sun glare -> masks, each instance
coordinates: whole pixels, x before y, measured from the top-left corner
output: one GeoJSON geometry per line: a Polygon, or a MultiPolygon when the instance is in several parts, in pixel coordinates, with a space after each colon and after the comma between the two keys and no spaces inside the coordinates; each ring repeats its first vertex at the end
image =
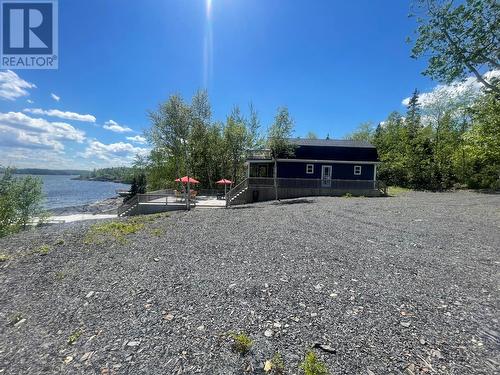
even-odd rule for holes
{"type": "Polygon", "coordinates": [[[213,71],[213,41],[212,20],[211,16],[212,10],[212,0],[206,0],[206,21],[204,41],[203,60],[203,81],[204,87],[208,89],[212,77],[213,71]]]}
{"type": "Polygon", "coordinates": [[[212,0],[206,0],[206,14],[208,19],[210,19],[211,15],[212,5],[212,0]]]}

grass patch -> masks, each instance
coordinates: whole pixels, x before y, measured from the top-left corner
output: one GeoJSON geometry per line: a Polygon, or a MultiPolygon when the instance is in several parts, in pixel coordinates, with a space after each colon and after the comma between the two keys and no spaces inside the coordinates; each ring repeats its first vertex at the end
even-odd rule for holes
{"type": "Polygon", "coordinates": [[[284,362],[280,353],[278,352],[276,353],[275,353],[271,360],[271,373],[277,375],[284,375],[285,373],[285,367],[284,362]]]}
{"type": "Polygon", "coordinates": [[[304,372],[305,375],[329,375],[329,372],[326,366],[323,362],[319,360],[315,353],[310,350],[306,355],[303,361],[300,365],[300,367],[304,372]]]}
{"type": "Polygon", "coordinates": [[[351,198],[354,196],[350,193],[348,192],[344,194],[343,197],[346,198],[351,198]]]}
{"type": "Polygon", "coordinates": [[[233,351],[237,352],[241,354],[245,354],[249,352],[253,344],[253,342],[249,336],[242,332],[242,333],[237,334],[233,333],[231,335],[233,342],[232,347],[233,351]]]}
{"type": "Polygon", "coordinates": [[[66,274],[64,272],[60,271],[55,273],[55,278],[58,280],[63,280],[66,276],[66,274]]]}
{"type": "Polygon", "coordinates": [[[82,331],[79,329],[78,329],[72,333],[69,337],[67,341],[68,345],[72,345],[76,343],[81,336],[82,335],[82,331]]]}
{"type": "Polygon", "coordinates": [[[164,232],[163,229],[159,228],[153,228],[155,229],[151,229],[150,233],[155,236],[158,237],[162,236],[164,232]]]}
{"type": "Polygon", "coordinates": [[[56,245],[64,245],[65,241],[62,239],[60,239],[56,241],[55,244],[56,245]]]}
{"type": "Polygon", "coordinates": [[[48,254],[50,252],[51,248],[49,245],[42,245],[37,249],[33,251],[33,253],[38,254],[42,256],[44,256],[48,254]]]}
{"type": "Polygon", "coordinates": [[[101,243],[108,239],[113,239],[120,242],[125,242],[127,236],[138,232],[144,228],[145,223],[154,220],[154,218],[149,218],[141,216],[139,216],[126,220],[120,220],[112,221],[100,224],[93,224],[85,236],[85,243],[101,243]]]}
{"type": "Polygon", "coordinates": [[[401,195],[410,191],[411,190],[406,188],[395,186],[388,186],[387,190],[387,194],[390,196],[397,196],[401,195]]]}
{"type": "Polygon", "coordinates": [[[10,258],[7,254],[1,253],[0,254],[0,264],[1,262],[5,262],[9,260],[10,260],[10,258]]]}

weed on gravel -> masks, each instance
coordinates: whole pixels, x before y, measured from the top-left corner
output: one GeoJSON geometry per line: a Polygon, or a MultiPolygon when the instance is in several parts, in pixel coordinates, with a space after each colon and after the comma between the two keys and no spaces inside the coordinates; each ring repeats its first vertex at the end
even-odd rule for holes
{"type": "Polygon", "coordinates": [[[402,195],[409,192],[411,190],[406,188],[395,186],[389,186],[387,190],[387,194],[392,197],[402,195]]]}
{"type": "Polygon", "coordinates": [[[81,336],[82,335],[82,331],[79,329],[78,329],[72,333],[69,337],[67,341],[68,345],[72,345],[76,343],[81,336]]]}
{"type": "Polygon", "coordinates": [[[108,239],[112,239],[122,243],[126,242],[126,236],[137,233],[144,228],[145,222],[151,221],[153,219],[151,218],[139,216],[123,221],[117,220],[99,224],[95,224],[91,226],[85,237],[85,244],[96,243],[102,243],[108,239]]]}
{"type": "Polygon", "coordinates": [[[300,368],[303,370],[305,375],[328,375],[330,374],[326,366],[323,362],[319,360],[315,353],[310,350],[306,355],[303,362],[300,364],[300,368]]]}
{"type": "Polygon", "coordinates": [[[278,352],[276,353],[275,353],[270,362],[271,362],[271,373],[277,375],[284,375],[285,373],[285,365],[282,357],[280,353],[278,352]]]}
{"type": "Polygon", "coordinates": [[[49,245],[42,245],[37,249],[33,251],[33,254],[39,254],[40,256],[44,256],[48,254],[50,252],[51,248],[49,245]]]}
{"type": "MultiPolygon", "coordinates": [[[[161,218],[165,218],[170,215],[167,213],[160,213],[158,214],[136,216],[123,220],[116,220],[92,225],[85,236],[84,243],[87,244],[99,244],[111,239],[121,243],[125,243],[127,237],[140,231],[149,223],[161,218]]],[[[150,229],[151,234],[158,237],[163,234],[163,230],[159,228],[150,229]]]]}
{"type": "Polygon", "coordinates": [[[7,254],[1,253],[0,254],[0,264],[1,262],[5,262],[9,260],[10,260],[10,258],[7,254]]]}
{"type": "Polygon", "coordinates": [[[232,346],[233,351],[234,351],[243,355],[249,352],[253,344],[253,342],[249,336],[242,332],[238,334],[233,333],[230,337],[234,340],[232,346]]]}

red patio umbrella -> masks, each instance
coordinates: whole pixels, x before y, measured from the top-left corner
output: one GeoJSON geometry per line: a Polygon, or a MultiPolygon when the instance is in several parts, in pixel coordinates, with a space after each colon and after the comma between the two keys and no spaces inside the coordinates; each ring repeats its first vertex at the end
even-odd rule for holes
{"type": "Polygon", "coordinates": [[[189,188],[190,184],[199,184],[200,182],[192,177],[184,176],[185,177],[175,179],[175,182],[180,182],[185,185],[185,184],[189,184],[188,186],[188,190],[186,193],[186,204],[188,211],[190,208],[190,203],[189,188]]]}
{"type": "Polygon", "coordinates": [[[222,179],[216,182],[216,184],[220,185],[224,185],[225,193],[226,196],[226,191],[227,185],[231,185],[232,183],[233,182],[227,179],[222,179]]]}
{"type": "Polygon", "coordinates": [[[184,177],[175,179],[175,182],[182,182],[183,184],[187,184],[189,182],[191,184],[198,184],[199,182],[199,181],[191,177],[185,176],[184,177]]]}
{"type": "Polygon", "coordinates": [[[216,184],[223,185],[228,185],[232,184],[232,181],[231,181],[227,179],[222,179],[218,181],[217,180],[216,184]]]}

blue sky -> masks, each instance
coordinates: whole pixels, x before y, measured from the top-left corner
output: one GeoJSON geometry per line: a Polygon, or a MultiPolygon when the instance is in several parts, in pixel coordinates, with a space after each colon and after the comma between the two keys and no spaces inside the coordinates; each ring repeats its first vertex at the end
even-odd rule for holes
{"type": "Polygon", "coordinates": [[[311,130],[320,136],[342,137],[364,121],[381,122],[392,110],[404,110],[401,101],[417,87],[422,91],[430,91],[437,84],[420,74],[426,62],[410,59],[410,47],[404,40],[414,32],[415,20],[408,18],[409,2],[398,0],[341,1],[271,0],[140,0],[87,0],[83,1],[59,0],[59,70],[22,70],[0,72],[0,163],[6,165],[59,168],[108,166],[126,162],[137,152],[147,152],[140,136],[149,125],[146,113],[175,92],[189,99],[198,88],[207,88],[211,99],[214,120],[223,120],[235,104],[245,112],[250,101],[259,112],[263,130],[269,125],[278,106],[287,105],[296,123],[296,136],[302,136],[311,130]],[[51,134],[37,138],[40,128],[50,129],[51,134]]]}

